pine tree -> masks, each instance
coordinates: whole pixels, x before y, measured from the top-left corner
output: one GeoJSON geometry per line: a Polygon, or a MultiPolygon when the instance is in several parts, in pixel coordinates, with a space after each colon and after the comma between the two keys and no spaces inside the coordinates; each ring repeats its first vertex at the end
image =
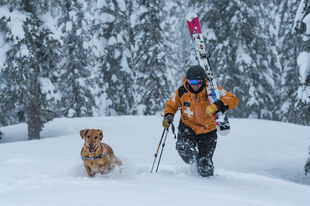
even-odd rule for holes
{"type": "Polygon", "coordinates": [[[302,111],[302,116],[304,120],[304,124],[310,125],[310,0],[301,0],[299,7],[296,13],[294,29],[297,36],[301,37],[303,41],[301,45],[301,51],[302,51],[299,55],[297,59],[300,69],[300,75],[301,83],[300,81],[301,86],[299,87],[298,94],[299,101],[298,106],[302,111]]]}
{"type": "Polygon", "coordinates": [[[278,29],[279,33],[278,38],[278,48],[280,56],[280,62],[283,68],[282,75],[282,79],[281,83],[278,87],[279,96],[281,96],[280,102],[278,115],[280,120],[283,121],[301,124],[304,122],[300,118],[302,111],[295,106],[298,101],[297,92],[300,85],[300,82],[298,78],[299,74],[297,62],[297,58],[301,48],[301,38],[295,35],[292,31],[292,26],[294,23],[295,15],[298,7],[299,1],[295,0],[286,0],[284,1],[278,1],[277,11],[278,17],[278,29]]]}
{"type": "Polygon", "coordinates": [[[59,73],[59,90],[62,96],[59,104],[61,116],[69,117],[74,117],[93,116],[93,111],[95,104],[93,95],[90,89],[93,85],[93,80],[90,79],[93,59],[91,48],[88,43],[91,38],[88,33],[88,23],[84,16],[84,12],[83,4],[76,0],[62,0],[62,17],[58,20],[58,24],[62,31],[63,35],[63,58],[59,73]]]}
{"type": "Polygon", "coordinates": [[[236,95],[241,100],[237,108],[229,112],[231,116],[247,118],[248,117],[270,119],[274,119],[273,115],[276,102],[275,97],[275,92],[280,70],[278,62],[278,55],[275,49],[275,36],[272,32],[274,28],[270,19],[267,19],[268,13],[264,8],[264,4],[259,1],[250,1],[246,0],[234,1],[222,0],[224,1],[190,1],[190,5],[198,10],[200,21],[202,25],[203,33],[208,35],[206,39],[206,43],[209,47],[209,51],[211,51],[211,61],[215,74],[219,84],[236,95]]]}
{"type": "Polygon", "coordinates": [[[51,31],[47,25],[40,19],[41,15],[48,15],[49,7],[49,1],[45,0],[22,0],[14,2],[1,2],[0,6],[4,6],[9,9],[8,15],[4,17],[6,24],[7,37],[6,42],[12,45],[7,53],[4,67],[2,68],[0,76],[2,84],[2,89],[0,95],[0,101],[1,110],[5,116],[3,124],[6,125],[12,123],[27,121],[28,126],[28,139],[40,139],[40,131],[45,123],[54,117],[54,113],[51,109],[51,105],[53,100],[53,73],[57,68],[57,64],[59,60],[59,51],[60,45],[58,39],[51,31]],[[21,25],[20,30],[16,31],[16,26],[13,31],[10,16],[19,15],[19,22],[13,22],[21,25]],[[8,5],[4,4],[11,3],[8,5]]]}
{"type": "Polygon", "coordinates": [[[134,101],[133,96],[134,98],[133,90],[134,76],[131,51],[133,38],[132,37],[132,31],[130,19],[133,11],[133,6],[135,1],[126,0],[122,2],[114,0],[107,0],[93,5],[89,0],[90,9],[94,16],[98,16],[103,18],[93,19],[93,20],[90,32],[99,41],[99,45],[96,45],[97,56],[96,75],[97,93],[96,97],[99,108],[99,114],[110,115],[122,115],[131,114],[134,101]]]}
{"type": "Polygon", "coordinates": [[[136,40],[136,50],[134,54],[134,62],[136,79],[135,84],[136,89],[135,108],[138,113],[141,114],[151,115],[163,109],[167,100],[170,96],[172,92],[171,83],[167,76],[169,68],[167,68],[167,54],[166,52],[168,49],[166,45],[164,32],[163,30],[164,16],[167,16],[164,7],[164,2],[157,0],[153,1],[149,0],[137,0],[139,10],[138,17],[139,21],[134,28],[136,40]]]}
{"type": "Polygon", "coordinates": [[[186,21],[187,1],[183,0],[174,0],[167,5],[169,13],[165,19],[165,26],[164,31],[166,42],[167,47],[169,48],[167,51],[167,69],[170,74],[168,76],[168,80],[171,81],[173,91],[183,84],[183,80],[189,67],[197,63],[194,58],[193,47],[191,41],[190,35],[186,21]]]}

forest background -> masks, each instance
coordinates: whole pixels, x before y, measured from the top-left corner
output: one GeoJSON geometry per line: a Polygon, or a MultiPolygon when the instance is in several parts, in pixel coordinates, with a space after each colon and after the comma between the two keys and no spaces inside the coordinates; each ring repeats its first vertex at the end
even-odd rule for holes
{"type": "Polygon", "coordinates": [[[58,117],[83,117],[121,115],[161,115],[166,102],[177,88],[181,85],[187,69],[196,62],[194,58],[192,45],[185,19],[187,13],[193,11],[198,14],[208,52],[211,56],[211,63],[219,85],[236,95],[240,100],[237,108],[229,112],[229,117],[266,119],[306,125],[310,124],[310,0],[263,0],[259,1],[243,0],[113,0],[0,0],[0,127],[26,122],[28,126],[28,139],[39,139],[41,130],[46,122],[58,117]]]}

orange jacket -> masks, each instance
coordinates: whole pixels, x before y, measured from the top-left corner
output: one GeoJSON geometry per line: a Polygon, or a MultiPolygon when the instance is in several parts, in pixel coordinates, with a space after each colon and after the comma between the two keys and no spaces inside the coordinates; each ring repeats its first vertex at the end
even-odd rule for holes
{"type": "MultiPolygon", "coordinates": [[[[175,114],[180,107],[181,111],[181,119],[184,124],[192,128],[196,135],[210,132],[216,129],[215,123],[214,122],[213,117],[209,116],[205,111],[207,106],[210,105],[206,91],[205,87],[201,92],[196,94],[192,93],[186,88],[186,83],[187,81],[186,76],[183,80],[183,86],[177,89],[170,99],[167,101],[165,110],[164,111],[164,116],[168,113],[175,114]]],[[[222,95],[221,100],[225,106],[229,106],[229,109],[232,109],[236,107],[239,101],[237,97],[231,93],[226,91],[220,86],[218,86],[222,95]]]]}

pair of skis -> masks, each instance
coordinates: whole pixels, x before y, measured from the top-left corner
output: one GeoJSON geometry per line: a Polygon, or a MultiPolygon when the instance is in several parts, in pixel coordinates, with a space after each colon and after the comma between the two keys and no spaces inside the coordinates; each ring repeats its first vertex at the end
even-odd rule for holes
{"type": "MultiPolygon", "coordinates": [[[[196,57],[198,64],[204,68],[206,72],[207,82],[207,90],[208,98],[210,105],[220,99],[221,97],[215,78],[210,65],[209,56],[206,51],[203,37],[200,25],[197,14],[189,12],[186,17],[187,24],[191,35],[196,57]]],[[[224,136],[228,134],[230,130],[230,126],[229,121],[227,117],[226,112],[223,113],[220,111],[213,115],[216,127],[219,134],[224,136]]]]}

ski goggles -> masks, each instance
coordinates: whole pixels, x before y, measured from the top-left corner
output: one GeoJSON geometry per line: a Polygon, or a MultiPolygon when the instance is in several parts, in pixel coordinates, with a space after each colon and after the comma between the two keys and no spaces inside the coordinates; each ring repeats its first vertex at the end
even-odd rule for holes
{"type": "Polygon", "coordinates": [[[188,80],[188,83],[191,85],[198,85],[202,84],[202,80],[188,80]]]}

